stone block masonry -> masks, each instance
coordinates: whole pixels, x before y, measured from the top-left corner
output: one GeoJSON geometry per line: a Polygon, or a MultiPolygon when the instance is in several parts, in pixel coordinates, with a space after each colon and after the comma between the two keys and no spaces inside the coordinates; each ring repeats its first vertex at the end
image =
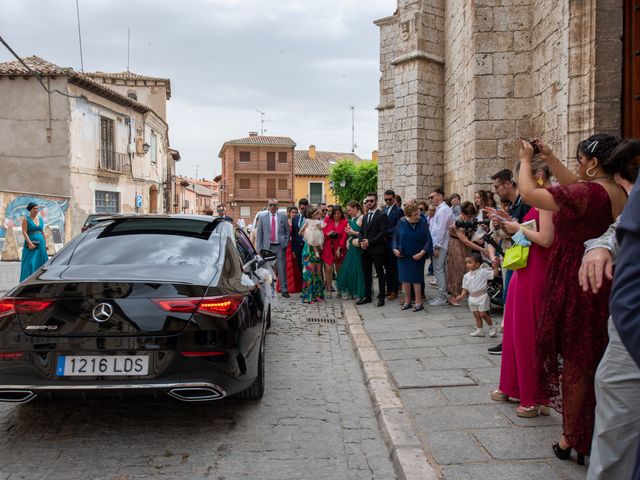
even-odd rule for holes
{"type": "Polygon", "coordinates": [[[469,199],[476,189],[490,187],[490,175],[503,168],[513,166],[517,158],[517,138],[539,136],[550,143],[561,159],[568,163],[573,160],[576,142],[597,131],[620,135],[621,128],[622,54],[622,3],[603,0],[585,2],[538,0],[423,0],[400,0],[395,14],[375,22],[380,28],[380,67],[381,73],[379,115],[379,191],[392,187],[404,198],[426,198],[431,188],[444,186],[446,193],[456,192],[469,199]]]}

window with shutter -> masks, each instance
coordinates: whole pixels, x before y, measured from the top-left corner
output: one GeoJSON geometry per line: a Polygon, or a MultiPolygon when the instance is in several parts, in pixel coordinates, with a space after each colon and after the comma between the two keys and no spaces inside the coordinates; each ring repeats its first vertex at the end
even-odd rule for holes
{"type": "Polygon", "coordinates": [[[251,188],[251,183],[250,179],[239,179],[239,189],[244,190],[250,190],[251,188]]]}
{"type": "Polygon", "coordinates": [[[287,179],[279,179],[278,182],[278,190],[285,191],[283,190],[287,190],[287,179]]]}
{"type": "Polygon", "coordinates": [[[275,169],[276,152],[267,152],[267,170],[270,171],[274,171],[275,169]]]}
{"type": "Polygon", "coordinates": [[[240,151],[239,154],[239,158],[240,162],[249,162],[251,161],[251,157],[250,152],[246,151],[240,151]]]}
{"type": "Polygon", "coordinates": [[[287,152],[278,152],[278,162],[281,163],[287,163],[287,152]]]}
{"type": "Polygon", "coordinates": [[[267,196],[270,198],[275,198],[276,196],[276,180],[274,179],[267,179],[267,196]]]}
{"type": "Polygon", "coordinates": [[[101,117],[100,144],[100,168],[110,170],[117,170],[116,162],[116,158],[114,146],[114,122],[111,118],[101,117]]]}

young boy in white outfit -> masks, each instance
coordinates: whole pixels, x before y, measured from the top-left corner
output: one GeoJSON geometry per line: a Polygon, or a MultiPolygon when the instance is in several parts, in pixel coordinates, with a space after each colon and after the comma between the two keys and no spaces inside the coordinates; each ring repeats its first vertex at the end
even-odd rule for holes
{"type": "Polygon", "coordinates": [[[449,301],[457,303],[468,295],[469,295],[468,305],[474,316],[476,323],[476,330],[469,335],[473,337],[484,337],[483,319],[489,327],[489,337],[495,337],[497,332],[489,313],[490,307],[490,300],[487,292],[488,282],[497,276],[498,272],[497,268],[492,269],[482,268],[482,256],[477,252],[473,252],[466,257],[466,264],[467,272],[463,278],[461,294],[453,298],[449,301]]]}

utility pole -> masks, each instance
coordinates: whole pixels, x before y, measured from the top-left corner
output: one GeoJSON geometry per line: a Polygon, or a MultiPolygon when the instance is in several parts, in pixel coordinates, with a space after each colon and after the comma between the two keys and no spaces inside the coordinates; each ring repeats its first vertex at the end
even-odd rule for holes
{"type": "Polygon", "coordinates": [[[352,115],[352,153],[354,153],[356,148],[357,148],[357,144],[355,142],[355,115],[354,117],[355,110],[355,106],[351,104],[350,108],[352,115]]]}
{"type": "Polygon", "coordinates": [[[80,58],[81,64],[81,72],[84,73],[83,57],[82,46],[82,40],[80,23],[79,4],[79,0],[76,0],[77,20],[78,31],[79,43],[80,58]]]}
{"type": "Polygon", "coordinates": [[[263,136],[264,134],[264,122],[265,124],[264,116],[267,114],[257,109],[255,110],[260,114],[261,118],[260,123],[261,124],[260,131],[260,135],[263,136]]]}

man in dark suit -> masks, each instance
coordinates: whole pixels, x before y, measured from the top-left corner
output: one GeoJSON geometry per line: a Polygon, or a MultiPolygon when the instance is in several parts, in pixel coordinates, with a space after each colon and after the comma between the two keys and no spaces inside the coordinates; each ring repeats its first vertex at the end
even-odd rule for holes
{"type": "Polygon", "coordinates": [[[385,237],[387,230],[387,217],[384,213],[376,208],[378,199],[376,193],[368,193],[365,202],[368,212],[364,217],[362,227],[359,236],[359,243],[362,250],[362,261],[365,278],[365,296],[355,304],[360,305],[372,302],[372,267],[375,266],[378,279],[379,292],[377,306],[384,306],[385,302],[385,274],[384,270],[385,256],[385,237]]]}
{"type": "Polygon", "coordinates": [[[394,190],[386,190],[384,194],[385,207],[384,211],[387,217],[387,226],[385,238],[386,249],[385,254],[386,290],[389,300],[395,300],[398,295],[398,290],[399,284],[398,275],[397,258],[392,251],[391,244],[397,228],[398,222],[404,215],[402,208],[397,202],[394,190]]]}
{"type": "Polygon", "coordinates": [[[298,203],[298,209],[299,213],[292,218],[291,238],[292,242],[292,248],[295,259],[298,266],[298,271],[302,273],[302,252],[304,245],[304,240],[299,231],[304,223],[305,213],[309,203],[306,198],[301,198],[298,203]]]}

